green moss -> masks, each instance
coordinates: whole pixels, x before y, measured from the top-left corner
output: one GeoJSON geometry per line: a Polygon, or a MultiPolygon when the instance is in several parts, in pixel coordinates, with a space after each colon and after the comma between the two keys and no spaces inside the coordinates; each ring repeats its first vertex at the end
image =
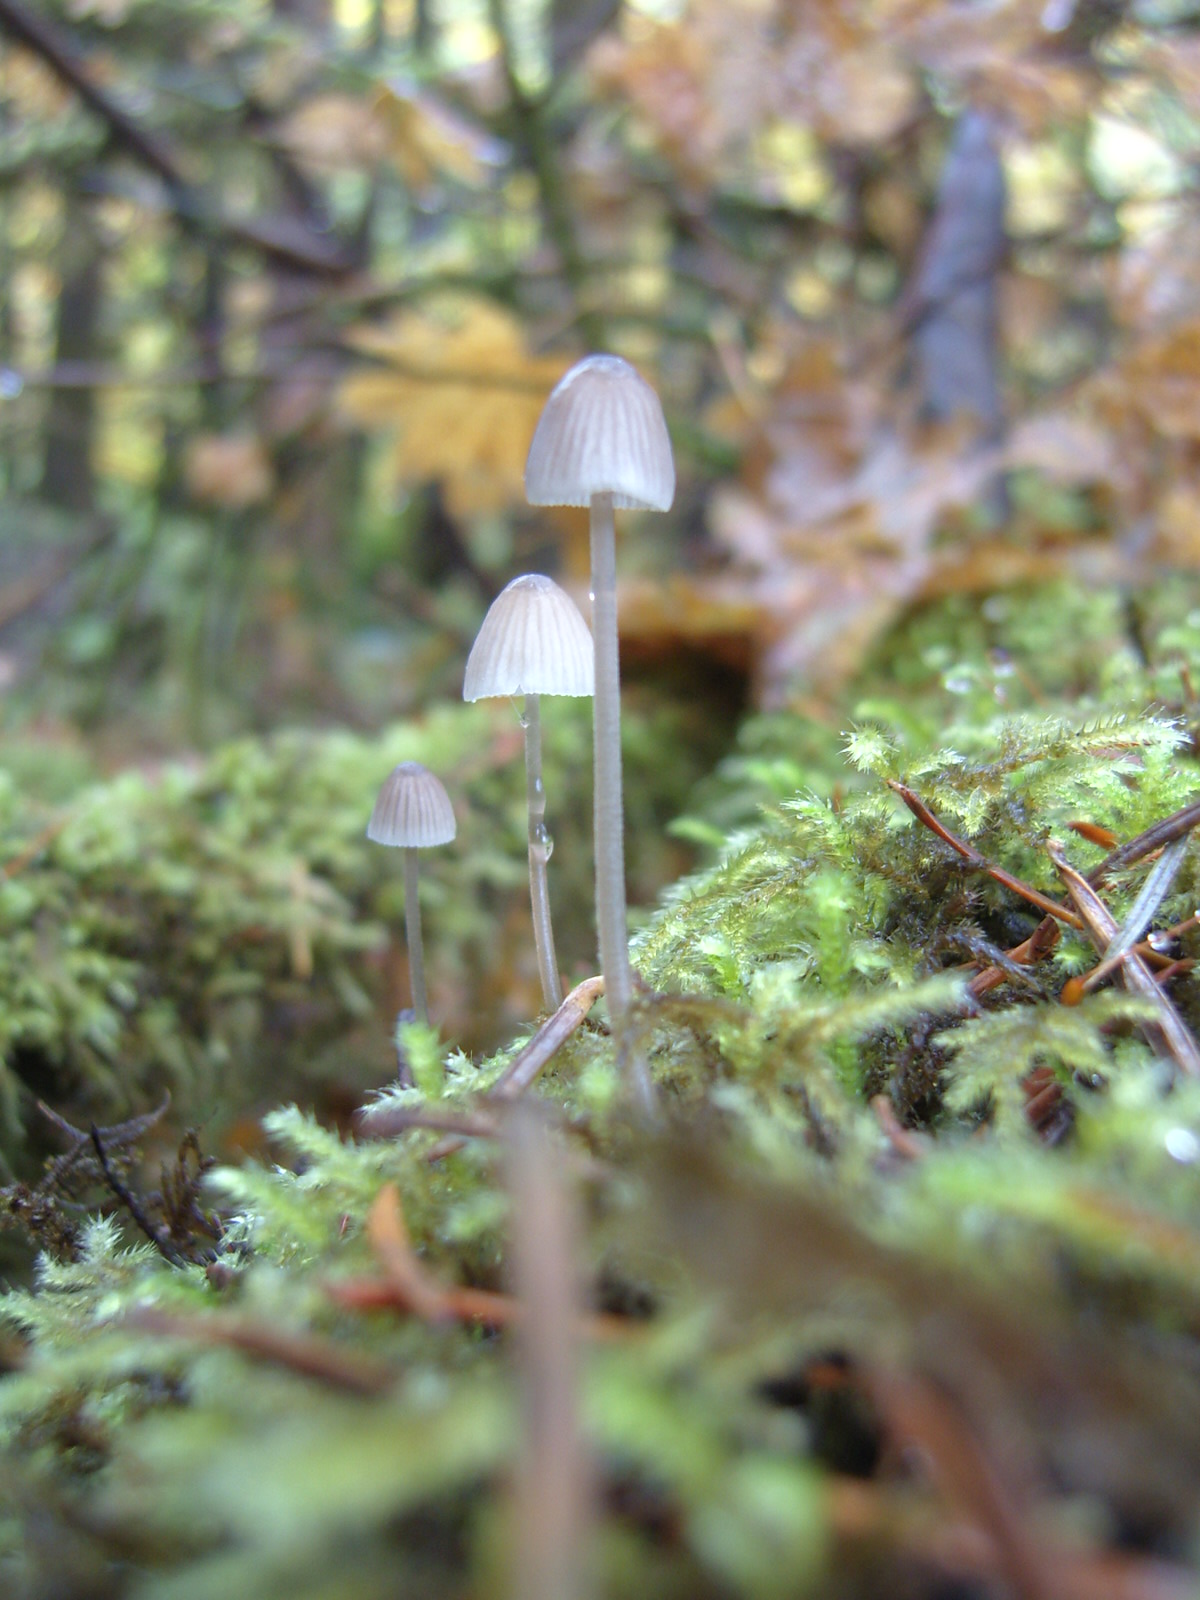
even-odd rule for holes
{"type": "MultiPolygon", "coordinates": [[[[593,1018],[559,1051],[536,1092],[560,1116],[586,1206],[581,1260],[595,1302],[633,1317],[620,1338],[587,1342],[581,1385],[597,1487],[594,1553],[601,1593],[729,1597],[927,1592],[921,1495],[936,1517],[967,1515],[926,1492],[916,1467],[898,1490],[894,1407],[938,1396],[988,1460],[1022,1460],[1040,1542],[1110,1555],[1121,1527],[1195,1578],[1200,1297],[1200,1084],[1176,1081],[1147,1027],[1152,1007],[1115,987],[1063,1006],[1061,984],[1096,959],[1083,935],[1067,927],[1045,961],[1026,969],[1009,958],[1042,914],[923,827],[886,783],[902,781],[980,857],[1056,901],[1067,893],[1046,846],[1055,839],[1082,872],[1105,853],[1071,828],[1081,820],[1127,839],[1193,800],[1200,787],[1187,674],[1200,667],[1200,614],[1179,600],[1056,591],[976,606],[958,599],[903,621],[829,723],[786,712],[750,724],[737,754],[697,792],[694,837],[723,838],[710,865],[674,886],[637,936],[634,959],[646,986],[635,1012],[667,1113],[655,1136],[629,1129],[616,1096],[611,1040],[593,1018]],[[869,1538],[848,1530],[847,1471],[869,1478],[855,1514],[877,1509],[869,1538]],[[1029,1104],[1034,1087],[1054,1106],[1054,1140],[1029,1104]],[[1002,981],[975,995],[968,980],[991,965],[1002,981]]],[[[0,1384],[0,1473],[23,1486],[0,1529],[0,1564],[15,1596],[84,1595],[82,1572],[137,1600],[509,1593],[510,1479],[523,1447],[512,1339],[465,1324],[355,1308],[342,1290],[381,1273],[366,1218],[384,1183],[395,1184],[423,1266],[443,1283],[503,1289],[511,1200],[490,1140],[432,1160],[436,1130],[356,1143],[293,1107],[266,1116],[272,1161],[223,1165],[206,1184],[227,1225],[213,1260],[175,1267],[104,1220],[84,1229],[72,1260],[43,1259],[35,1284],[5,1296],[0,1314],[24,1347],[23,1365],[0,1384]],[[295,1356],[296,1337],[386,1380],[363,1399],[328,1366],[323,1381],[295,1356]],[[232,1323],[284,1341],[264,1350],[205,1335],[232,1323]],[[37,1534],[46,1521],[67,1531],[55,1552],[37,1534]]],[[[365,1019],[389,1049],[390,1023],[370,1011],[361,971],[398,903],[359,837],[365,804],[390,760],[437,753],[502,824],[488,842],[464,818],[463,847],[430,870],[434,960],[465,973],[495,890],[520,876],[519,792],[478,753],[498,722],[458,708],[384,741],[289,739],[227,751],[197,772],[120,780],[81,800],[36,867],[10,879],[13,958],[0,992],[14,1048],[115,1075],[132,1100],[174,1038],[190,1094],[229,1011],[252,1004],[246,1054],[268,1049],[267,994],[303,992],[365,1019]],[[38,960],[37,927],[79,955],[55,991],[38,960]],[[314,954],[311,978],[287,972],[299,925],[314,954]],[[255,927],[236,964],[221,960],[235,931],[255,927]],[[296,861],[320,889],[295,892],[296,861]]],[[[475,1106],[520,1042],[480,1059],[406,1030],[419,1087],[388,1089],[384,1103],[446,1117],[475,1106]]],[[[1160,927],[1187,919],[1200,897],[1192,851],[1155,917],[1160,927]]],[[[297,1078],[337,1032],[310,1018],[283,1047],[297,1078]]],[[[1118,922],[1146,879],[1142,861],[1110,877],[1102,891],[1118,922]]],[[[1200,1016],[1186,972],[1168,990],[1187,1022],[1200,1016]]]]}
{"type": "MultiPolygon", "coordinates": [[[[0,843],[12,870],[0,883],[0,1152],[19,1163],[34,1093],[86,1120],[120,1117],[169,1091],[181,1119],[203,1118],[219,1130],[226,1108],[258,1109],[292,1093],[358,1095],[394,1072],[394,1056],[379,1012],[410,1003],[403,973],[403,891],[400,856],[367,842],[364,829],[376,789],[393,763],[419,758],[445,779],[459,812],[459,839],[425,860],[421,885],[436,1013],[472,1049],[491,1045],[536,1009],[536,973],[528,925],[524,786],[516,713],[506,704],[455,705],[377,737],[294,733],[228,745],[203,762],[128,773],[51,804],[0,770],[0,843]]],[[[557,841],[551,879],[563,965],[586,972],[591,963],[590,740],[587,706],[560,699],[547,713],[545,764],[550,823],[557,841]]],[[[691,764],[681,759],[673,785],[655,779],[654,797],[634,804],[630,864],[635,875],[656,884],[678,852],[654,823],[655,808],[682,805],[691,764]]],[[[660,709],[631,724],[626,756],[633,785],[681,742],[684,712],[660,709]]]]}

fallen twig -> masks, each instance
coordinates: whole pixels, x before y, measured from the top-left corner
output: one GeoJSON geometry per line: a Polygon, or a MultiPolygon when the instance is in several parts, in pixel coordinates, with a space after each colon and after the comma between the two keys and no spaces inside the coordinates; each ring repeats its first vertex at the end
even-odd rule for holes
{"type": "Polygon", "coordinates": [[[522,1093],[533,1083],[556,1053],[577,1030],[604,991],[604,978],[598,975],[585,980],[570,991],[558,1008],[506,1067],[491,1091],[492,1097],[511,1098],[522,1093]]]}
{"type": "Polygon", "coordinates": [[[1200,822],[1200,798],[1156,823],[1132,840],[1117,848],[1086,875],[1086,882],[1095,888],[1107,877],[1191,832],[1200,822]]]}
{"type": "Polygon", "coordinates": [[[469,1137],[498,1137],[502,1129],[497,1116],[486,1102],[517,1099],[533,1083],[557,1053],[580,1026],[604,990],[603,976],[594,976],[576,986],[506,1067],[484,1100],[472,1106],[399,1106],[377,1111],[369,1107],[359,1116],[359,1132],[367,1138],[388,1138],[415,1126],[444,1130],[449,1134],[428,1152],[428,1161],[437,1161],[460,1149],[469,1137]]]}
{"type": "Polygon", "coordinates": [[[914,791],[898,781],[889,779],[886,784],[903,802],[918,820],[964,859],[972,868],[984,872],[994,880],[1050,916],[1077,928],[1083,925],[1079,916],[991,862],[974,847],[948,830],[914,791]]]}
{"type": "Polygon", "coordinates": [[[887,1426],[899,1443],[920,1448],[943,1497],[986,1533],[994,1549],[996,1565],[1013,1592],[1026,1600],[1051,1600],[1057,1592],[1040,1549],[1029,1536],[1014,1487],[1006,1481],[970,1426],[967,1417],[951,1396],[930,1381],[915,1374],[877,1368],[867,1373],[867,1386],[887,1426]]]}
{"type": "MultiPolygon", "coordinates": [[[[1200,1076],[1200,1048],[1168,997],[1164,994],[1146,962],[1131,949],[1123,953],[1118,970],[1122,979],[1130,990],[1150,1001],[1156,1014],[1155,1022],[1144,1027],[1153,1043],[1176,1064],[1180,1071],[1190,1076],[1200,1076]]],[[[1117,923],[1090,883],[1067,862],[1059,846],[1052,840],[1047,847],[1049,855],[1063,879],[1091,940],[1102,956],[1109,949],[1118,932],[1117,923]]]]}
{"type": "Polygon", "coordinates": [[[132,1310],[123,1323],[141,1331],[203,1344],[228,1346],[353,1393],[372,1396],[385,1392],[396,1379],[395,1369],[359,1353],[345,1350],[329,1341],[310,1335],[286,1333],[264,1324],[220,1314],[189,1316],[168,1313],[149,1306],[132,1310]]]}
{"type": "MultiPolygon", "coordinates": [[[[1058,924],[1052,916],[1046,915],[1027,940],[1005,953],[1007,961],[1019,967],[1033,967],[1054,950],[1059,938],[1058,924]]],[[[1002,966],[992,965],[979,971],[968,983],[967,990],[972,997],[977,1000],[1011,976],[1002,966]]]]}
{"type": "Polygon", "coordinates": [[[441,1285],[424,1269],[411,1246],[396,1184],[390,1182],[382,1187],[366,1217],[366,1235],[383,1273],[380,1279],[351,1279],[328,1283],[326,1291],[332,1299],[352,1309],[390,1309],[409,1312],[429,1322],[471,1322],[497,1328],[513,1321],[517,1304],[507,1295],[476,1289],[441,1285]]]}
{"type": "Polygon", "coordinates": [[[1119,966],[1127,954],[1138,945],[1174,882],[1189,846],[1190,836],[1184,833],[1166,846],[1150,871],[1132,907],[1106,950],[1102,961],[1083,978],[1081,988],[1084,993],[1094,988],[1119,966]]]}
{"type": "MultiPolygon", "coordinates": [[[[921,1565],[927,1563],[952,1579],[989,1583],[999,1577],[1000,1565],[994,1542],[973,1520],[947,1518],[944,1506],[913,1505],[909,1489],[897,1491],[864,1481],[839,1476],[828,1485],[825,1497],[834,1538],[847,1552],[890,1545],[921,1565]]],[[[1055,1600],[1195,1600],[1195,1579],[1192,1571],[1165,1561],[1113,1551],[1094,1552],[1047,1541],[1041,1553],[1042,1564],[1053,1582],[1055,1600]]]]}
{"type": "Polygon", "coordinates": [[[926,1142],[920,1136],[901,1124],[889,1097],[883,1093],[871,1098],[870,1106],[886,1139],[895,1153],[907,1160],[919,1160],[927,1154],[926,1142]]]}
{"type": "Polygon", "coordinates": [[[444,1126],[455,1122],[452,1132],[429,1150],[427,1160],[434,1163],[461,1149],[469,1137],[498,1137],[501,1126],[486,1101],[509,1101],[520,1096],[533,1083],[557,1053],[580,1026],[605,988],[603,976],[592,977],[577,985],[502,1072],[483,1104],[463,1109],[413,1108],[399,1107],[373,1114],[368,1110],[360,1120],[360,1131],[369,1138],[386,1138],[413,1126],[444,1126]]]}
{"type": "Polygon", "coordinates": [[[117,1124],[87,1131],[77,1128],[41,1100],[36,1101],[38,1110],[53,1127],[70,1141],[69,1149],[50,1162],[33,1192],[43,1194],[72,1189],[72,1185],[108,1179],[108,1172],[91,1164],[95,1154],[94,1135],[98,1133],[110,1166],[114,1156],[124,1154],[139,1143],[144,1135],[162,1119],[171,1103],[169,1093],[157,1109],[117,1124]]]}
{"type": "Polygon", "coordinates": [[[496,1116],[481,1105],[467,1107],[436,1102],[391,1106],[376,1113],[370,1106],[358,1114],[357,1129],[362,1136],[372,1139],[388,1138],[413,1128],[420,1128],[456,1136],[461,1141],[473,1137],[499,1137],[501,1130],[496,1116]]]}
{"type": "Polygon", "coordinates": [[[147,1215],[137,1198],[116,1172],[110,1162],[100,1129],[93,1123],[90,1129],[90,1141],[105,1180],[114,1195],[121,1203],[132,1219],[163,1257],[174,1266],[188,1265],[188,1259],[174,1244],[163,1229],[159,1228],[147,1215]]]}
{"type": "MultiPolygon", "coordinates": [[[[388,1309],[411,1313],[431,1322],[464,1322],[499,1328],[519,1321],[524,1311],[520,1302],[507,1294],[467,1287],[442,1285],[424,1268],[411,1245],[396,1184],[383,1185],[366,1217],[366,1234],[382,1270],[381,1278],[342,1279],[326,1284],[326,1292],[335,1302],[356,1310],[388,1309]]],[[[625,1318],[593,1314],[584,1319],[583,1328],[590,1336],[601,1338],[626,1335],[630,1328],[625,1318]]]]}

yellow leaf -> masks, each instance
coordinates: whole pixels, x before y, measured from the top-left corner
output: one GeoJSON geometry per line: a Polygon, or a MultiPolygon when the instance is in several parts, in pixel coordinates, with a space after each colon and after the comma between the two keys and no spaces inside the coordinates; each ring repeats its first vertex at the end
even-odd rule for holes
{"type": "Polygon", "coordinates": [[[355,330],[348,342],[384,364],[353,375],[342,384],[338,401],[345,417],[371,429],[385,427],[399,430],[390,461],[397,480],[408,483],[440,480],[451,512],[460,516],[495,510],[523,501],[523,469],[530,441],[547,394],[568,363],[562,358],[533,357],[527,352],[519,324],[511,315],[479,299],[449,309],[402,312],[382,327],[355,330]]]}
{"type": "Polygon", "coordinates": [[[305,166],[318,174],[359,171],[378,162],[387,147],[387,131],[382,120],[362,99],[348,94],[329,93],[315,96],[304,102],[277,127],[276,136],[282,145],[305,166]]]}
{"type": "Polygon", "coordinates": [[[507,154],[503,144],[455,113],[432,96],[413,87],[392,85],[382,90],[372,111],[384,135],[384,149],[410,188],[417,191],[426,190],[436,177],[447,176],[469,185],[478,185],[485,179],[487,168],[498,166],[507,154]]]}

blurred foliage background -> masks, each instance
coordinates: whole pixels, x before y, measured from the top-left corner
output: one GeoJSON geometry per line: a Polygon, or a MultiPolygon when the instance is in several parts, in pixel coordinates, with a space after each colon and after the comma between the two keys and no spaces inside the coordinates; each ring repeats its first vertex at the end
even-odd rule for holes
{"type": "Polygon", "coordinates": [[[533,421],[554,378],[587,348],[618,348],[660,385],[680,454],[681,494],[670,518],[645,521],[625,545],[627,655],[635,676],[687,656],[744,698],[776,703],[838,678],[895,610],[953,586],[980,589],[1062,571],[1143,573],[1149,563],[1196,562],[1195,443],[1200,430],[1200,282],[1195,177],[1200,38],[1187,0],[972,4],[925,0],[713,0],[544,5],[531,0],[277,0],[277,4],[5,0],[0,7],[0,330],[4,562],[0,604],[9,726],[89,730],[104,752],[141,753],[295,720],[373,726],[457,692],[462,658],[486,602],[514,572],[543,566],[580,585],[580,521],[527,510],[520,475],[533,421]]]}
{"type": "MultiPolygon", "coordinates": [[[[933,0],[0,0],[0,727],[26,836],[92,776],[202,754],[226,739],[289,727],[379,730],[455,700],[467,649],[488,602],[517,571],[547,570],[586,601],[586,532],[580,515],[525,507],[520,473],[535,418],[555,377],[588,348],[615,348],[659,386],[677,447],[681,488],[672,514],[630,524],[621,554],[623,650],[630,710],[632,898],[647,905],[723,827],[753,813],[753,788],[721,813],[708,775],[730,751],[796,756],[797,712],[836,733],[846,714],[837,697],[892,626],[953,592],[983,606],[1037,584],[1142,586],[1200,563],[1200,215],[1196,207],[1200,9],[1186,0],[1012,0],[989,6],[933,0]],[[706,808],[718,823],[665,831],[672,817],[706,808]]],[[[587,970],[591,937],[586,853],[586,746],[563,711],[564,799],[556,817],[565,965],[587,970]]],[[[494,1042],[527,1009],[525,968],[486,973],[480,962],[460,961],[445,1014],[467,1044],[494,1042]]],[[[468,764],[519,797],[511,709],[496,705],[468,764]]],[[[475,877],[492,901],[520,916],[520,876],[484,859],[475,877]]]]}

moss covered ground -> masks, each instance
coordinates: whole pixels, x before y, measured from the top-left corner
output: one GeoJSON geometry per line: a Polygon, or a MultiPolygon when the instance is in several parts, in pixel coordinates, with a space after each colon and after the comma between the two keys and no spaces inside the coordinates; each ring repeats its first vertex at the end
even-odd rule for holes
{"type": "MultiPolygon", "coordinates": [[[[1200,793],[1200,588],[1183,578],[1140,595],[1069,587],[942,602],[904,618],[839,702],[752,718],[716,773],[680,778],[672,836],[702,844],[708,863],[672,886],[635,934],[638,1037],[659,1088],[660,1123],[638,1128],[624,1114],[611,1041],[589,990],[523,1095],[504,1076],[533,1036],[532,966],[522,946],[520,779],[513,728],[494,709],[453,707],[381,738],[293,734],[50,796],[26,758],[1,790],[0,1029],[8,1235],[38,1255],[0,1301],[0,1587],[20,1600],[523,1596],[1184,1596],[1200,1589],[1200,1005],[1192,973],[1200,886],[1188,812],[1200,793]],[[432,1007],[443,1031],[401,1029],[402,1083],[392,1045],[400,876],[360,836],[380,775],[410,757],[459,780],[461,840],[427,874],[432,1007]],[[1094,985],[1086,977],[1140,899],[1152,939],[1094,985]],[[247,1155],[241,1119],[262,1112],[262,1138],[247,1155]]],[[[556,901],[586,929],[586,722],[568,710],[548,740],[550,796],[561,785],[556,901]]],[[[665,730],[633,720],[630,768],[661,762],[665,730]]],[[[658,849],[661,800],[630,802],[637,848],[658,849]]]]}

